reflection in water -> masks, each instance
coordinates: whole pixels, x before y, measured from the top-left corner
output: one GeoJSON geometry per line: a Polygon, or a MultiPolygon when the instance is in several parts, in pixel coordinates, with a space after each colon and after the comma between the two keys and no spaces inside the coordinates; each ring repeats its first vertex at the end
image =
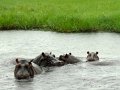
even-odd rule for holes
{"type": "Polygon", "coordinates": [[[29,81],[27,81],[23,80],[25,81],[15,81],[16,89],[14,90],[34,90],[33,87],[33,82],[29,81]]]}
{"type": "Polygon", "coordinates": [[[82,33],[68,34],[51,32],[33,31],[2,31],[4,32],[0,32],[0,67],[1,68],[0,73],[1,73],[0,78],[0,86],[1,84],[0,90],[53,90],[94,90],[92,89],[98,90],[96,89],[103,90],[119,90],[120,88],[120,77],[119,79],[120,73],[120,47],[119,49],[120,41],[120,34],[110,33],[82,33]],[[81,58],[82,61],[86,61],[87,50],[88,51],[97,51],[99,52],[100,62],[96,63],[97,62],[89,63],[84,62],[72,65],[67,65],[60,67],[53,68],[51,72],[49,72],[43,73],[39,75],[36,75],[33,81],[16,81],[14,77],[13,70],[14,72],[14,65],[9,63],[12,57],[13,58],[20,58],[18,57],[27,58],[33,58],[40,54],[42,51],[51,52],[55,53],[57,57],[61,54],[67,53],[71,52],[74,55],[81,58]]]}

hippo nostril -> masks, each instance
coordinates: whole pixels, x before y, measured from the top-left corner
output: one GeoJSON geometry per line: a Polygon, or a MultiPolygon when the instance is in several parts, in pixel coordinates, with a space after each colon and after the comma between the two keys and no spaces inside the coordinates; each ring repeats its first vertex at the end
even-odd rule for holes
{"type": "Polygon", "coordinates": [[[31,75],[27,74],[25,75],[23,76],[25,77],[29,77],[31,75]]]}
{"type": "Polygon", "coordinates": [[[95,61],[95,59],[93,58],[89,58],[88,61],[95,61]]]}

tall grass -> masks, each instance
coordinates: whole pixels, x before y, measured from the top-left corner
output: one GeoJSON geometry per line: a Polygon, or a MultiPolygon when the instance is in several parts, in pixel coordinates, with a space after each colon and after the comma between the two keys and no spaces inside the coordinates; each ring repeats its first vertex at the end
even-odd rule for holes
{"type": "Polygon", "coordinates": [[[20,29],[26,29],[24,30],[31,29],[38,29],[43,28],[59,32],[84,32],[99,31],[116,32],[120,32],[120,0],[0,0],[0,30],[20,29]]]}

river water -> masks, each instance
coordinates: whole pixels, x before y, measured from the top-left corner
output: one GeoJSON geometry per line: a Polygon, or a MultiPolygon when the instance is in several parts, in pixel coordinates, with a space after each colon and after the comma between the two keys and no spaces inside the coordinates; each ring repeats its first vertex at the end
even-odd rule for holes
{"type": "Polygon", "coordinates": [[[70,34],[62,33],[49,32],[41,31],[1,31],[0,34],[0,90],[120,90],[120,38],[120,34],[112,33],[68,33],[70,34]],[[36,75],[33,81],[23,81],[19,82],[15,80],[13,71],[15,66],[11,63],[12,60],[16,58],[22,57],[23,58],[33,58],[40,54],[42,52],[51,52],[58,56],[61,54],[67,53],[71,52],[74,55],[81,58],[80,59],[84,62],[71,65],[71,64],[60,67],[56,67],[54,68],[49,72],[43,72],[42,74],[36,75]],[[98,51],[99,53],[100,61],[98,62],[87,63],[85,62],[87,53],[86,52],[89,51],[98,51]]]}

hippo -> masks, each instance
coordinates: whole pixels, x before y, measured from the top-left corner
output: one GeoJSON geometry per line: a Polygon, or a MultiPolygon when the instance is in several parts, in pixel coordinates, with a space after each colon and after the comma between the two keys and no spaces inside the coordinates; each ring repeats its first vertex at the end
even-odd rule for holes
{"type": "Polygon", "coordinates": [[[27,79],[34,78],[34,75],[40,73],[41,71],[39,67],[37,65],[33,64],[32,65],[32,60],[30,61],[24,60],[20,60],[16,59],[16,65],[14,70],[14,74],[15,78],[20,80],[21,79],[27,79]]]}
{"type": "Polygon", "coordinates": [[[92,61],[98,61],[99,60],[98,53],[99,52],[91,52],[91,54],[88,50],[87,53],[88,54],[87,57],[87,61],[85,62],[92,61]]]}
{"type": "Polygon", "coordinates": [[[40,66],[46,67],[49,66],[47,67],[56,66],[63,66],[64,64],[64,62],[57,59],[54,54],[50,53],[46,53],[42,52],[41,54],[34,59],[33,58],[33,63],[34,63],[40,66]]]}
{"type": "Polygon", "coordinates": [[[73,64],[81,61],[76,57],[74,56],[70,53],[68,54],[60,55],[59,58],[59,60],[63,61],[65,64],[73,64]]]}
{"type": "Polygon", "coordinates": [[[42,68],[40,67],[44,67],[59,66],[63,66],[64,64],[65,63],[61,61],[56,58],[55,59],[55,55],[51,53],[46,53],[42,52],[40,55],[33,59],[23,59],[23,58],[20,60],[16,59],[16,64],[14,72],[14,75],[16,79],[24,79],[33,78],[35,74],[40,74],[42,72],[42,68]]]}

